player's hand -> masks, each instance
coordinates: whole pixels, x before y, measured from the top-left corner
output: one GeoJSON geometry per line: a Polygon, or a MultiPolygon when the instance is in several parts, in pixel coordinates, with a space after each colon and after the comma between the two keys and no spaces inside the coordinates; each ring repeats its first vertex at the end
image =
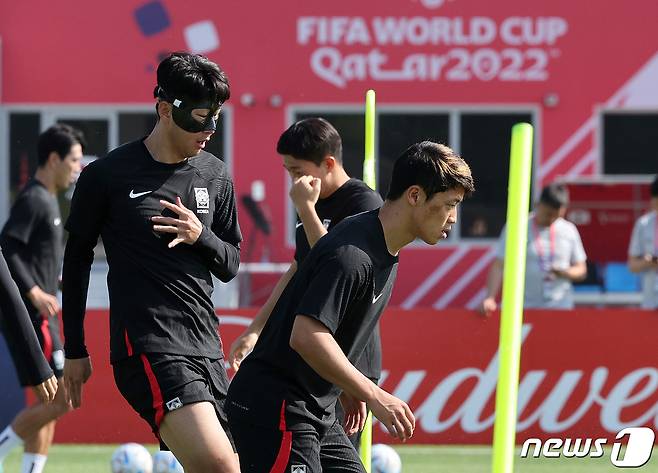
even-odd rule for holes
{"type": "Polygon", "coordinates": [[[306,175],[299,178],[294,181],[291,187],[289,194],[292,201],[298,211],[305,206],[313,207],[319,198],[321,187],[321,179],[306,175]]]}
{"type": "Polygon", "coordinates": [[[67,401],[71,404],[73,408],[78,408],[81,406],[82,398],[82,390],[83,384],[87,382],[92,373],[92,366],[90,357],[74,359],[66,359],[64,367],[64,382],[67,394],[67,401]]]}
{"type": "Polygon", "coordinates": [[[374,397],[367,403],[374,416],[378,418],[387,429],[392,436],[400,440],[405,441],[412,437],[415,427],[415,418],[409,406],[403,401],[388,393],[380,388],[377,388],[374,397]]]}
{"type": "Polygon", "coordinates": [[[350,436],[355,434],[363,429],[367,418],[367,407],[365,402],[355,398],[347,393],[343,391],[340,396],[339,399],[345,413],[345,417],[343,423],[343,428],[346,434],[350,436]]]}
{"type": "Polygon", "coordinates": [[[570,277],[567,270],[561,268],[555,267],[553,267],[549,272],[550,279],[565,279],[570,280],[570,277]]]}
{"type": "Polygon", "coordinates": [[[195,214],[184,206],[180,198],[177,196],[175,204],[162,200],[160,202],[164,207],[178,214],[178,218],[159,216],[152,217],[152,221],[155,222],[153,229],[158,232],[175,234],[177,236],[167,245],[171,249],[180,243],[184,243],[191,245],[195,243],[202,232],[203,226],[195,214]]]}
{"type": "Polygon", "coordinates": [[[54,400],[58,387],[57,379],[54,375],[40,384],[31,387],[34,393],[41,403],[50,403],[54,400]]]}
{"type": "Polygon", "coordinates": [[[60,308],[59,302],[56,296],[47,293],[38,286],[35,285],[26,293],[30,301],[43,317],[50,317],[54,316],[59,312],[60,308]]]}
{"type": "Polygon", "coordinates": [[[236,371],[239,369],[241,363],[244,359],[253,349],[258,339],[259,335],[256,333],[250,331],[246,331],[233,342],[230,349],[230,353],[228,361],[230,366],[236,371]]]}
{"type": "Polygon", "coordinates": [[[491,297],[486,297],[482,302],[480,306],[480,313],[487,317],[491,316],[493,312],[494,312],[498,309],[498,305],[496,302],[495,298],[491,297]]]}

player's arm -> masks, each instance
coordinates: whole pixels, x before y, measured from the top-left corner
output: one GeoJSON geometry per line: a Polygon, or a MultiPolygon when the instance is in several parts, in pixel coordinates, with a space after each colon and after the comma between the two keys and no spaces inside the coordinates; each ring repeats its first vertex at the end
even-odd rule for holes
{"type": "Polygon", "coordinates": [[[241,362],[253,349],[263,328],[267,322],[273,309],[286,286],[293,277],[297,270],[297,262],[293,261],[288,270],[282,275],[265,303],[260,309],[251,323],[239,337],[232,343],[228,362],[234,370],[238,370],[241,362]]]}
{"type": "Polygon", "coordinates": [[[573,264],[564,270],[557,269],[553,269],[552,272],[557,276],[561,278],[567,279],[573,282],[578,282],[583,280],[586,278],[587,272],[586,261],[581,261],[573,264]]]}
{"type": "Polygon", "coordinates": [[[353,366],[346,357],[330,331],[324,324],[312,317],[298,315],[294,322],[289,345],[324,379],[338,386],[354,398],[365,401],[374,414],[387,428],[391,435],[404,441],[412,436],[415,426],[415,418],[407,404],[386,392],[373,383],[353,366]]]}
{"type": "Polygon", "coordinates": [[[52,370],[44,356],[35,333],[34,328],[21,298],[17,287],[10,275],[6,262],[0,250],[0,302],[2,323],[0,325],[8,339],[18,341],[9,345],[10,352],[15,363],[24,363],[27,367],[25,379],[21,379],[22,383],[33,387],[36,395],[44,402],[51,402],[54,398],[57,388],[57,383],[52,370]]]}
{"type": "Polygon", "coordinates": [[[309,176],[303,176],[295,180],[290,190],[290,196],[302,224],[310,248],[312,248],[318,240],[328,232],[324,226],[316,213],[315,206],[318,200],[321,188],[321,183],[320,179],[309,176]]]}
{"type": "Polygon", "coordinates": [[[108,207],[107,172],[101,168],[98,161],[86,166],[79,178],[72,198],[70,214],[66,224],[69,234],[65,250],[62,274],[62,318],[65,341],[65,353],[64,380],[71,403],[76,408],[81,406],[82,386],[89,378],[92,372],[91,361],[85,345],[84,324],[89,277],[94,255],[94,248],[98,240],[108,207]]]}

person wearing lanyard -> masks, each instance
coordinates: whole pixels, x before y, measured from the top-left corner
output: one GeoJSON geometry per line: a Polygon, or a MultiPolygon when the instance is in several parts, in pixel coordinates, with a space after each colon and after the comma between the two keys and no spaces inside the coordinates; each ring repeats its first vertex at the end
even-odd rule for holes
{"type": "Polygon", "coordinates": [[[642,308],[647,309],[658,309],[658,175],[650,186],[650,211],[639,218],[634,225],[628,252],[628,266],[631,272],[642,274],[642,289],[643,293],[642,308]]]}
{"type": "MultiPolygon", "coordinates": [[[[572,283],[583,280],[586,276],[586,256],[579,233],[575,226],[563,218],[569,202],[568,190],[562,184],[550,184],[542,190],[539,201],[529,219],[528,226],[528,237],[526,261],[524,308],[533,308],[572,309],[574,305],[572,283]]],[[[489,271],[486,296],[481,305],[480,310],[485,315],[489,315],[499,307],[496,298],[502,285],[506,231],[504,227],[497,245],[496,258],[489,271]]]]}

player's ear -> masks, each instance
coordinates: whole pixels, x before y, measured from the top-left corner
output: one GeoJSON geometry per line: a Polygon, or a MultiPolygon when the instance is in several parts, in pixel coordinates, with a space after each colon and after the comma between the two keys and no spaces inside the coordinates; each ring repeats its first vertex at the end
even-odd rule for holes
{"type": "Polygon", "coordinates": [[[163,100],[159,100],[157,105],[158,111],[158,115],[161,117],[171,118],[171,114],[172,110],[171,105],[170,103],[163,100]]]}
{"type": "Polygon", "coordinates": [[[328,172],[330,172],[334,169],[336,165],[336,161],[334,157],[330,155],[328,155],[324,158],[323,162],[328,172]]]}
{"type": "Polygon", "coordinates": [[[416,185],[412,185],[407,189],[406,194],[407,200],[410,206],[414,207],[420,204],[422,200],[423,191],[420,187],[416,185]]]}
{"type": "Polygon", "coordinates": [[[59,154],[55,151],[51,151],[48,156],[47,162],[47,166],[50,167],[55,167],[55,166],[59,165],[62,160],[62,159],[59,154]]]}

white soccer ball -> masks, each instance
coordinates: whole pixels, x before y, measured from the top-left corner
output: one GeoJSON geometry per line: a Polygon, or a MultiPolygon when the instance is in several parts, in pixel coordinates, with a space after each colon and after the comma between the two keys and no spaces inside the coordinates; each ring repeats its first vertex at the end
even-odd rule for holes
{"type": "Polygon", "coordinates": [[[371,453],[371,473],[401,473],[402,463],[401,465],[401,460],[397,452],[390,446],[383,444],[376,444],[372,446],[371,453]]]}
{"type": "Polygon", "coordinates": [[[111,469],[112,473],[152,473],[153,469],[153,461],[151,456],[147,449],[141,445],[136,443],[127,443],[118,447],[112,455],[111,464],[111,469]]]}
{"type": "Polygon", "coordinates": [[[153,456],[153,473],[184,473],[183,467],[178,461],[171,451],[157,451],[153,456]]]}

